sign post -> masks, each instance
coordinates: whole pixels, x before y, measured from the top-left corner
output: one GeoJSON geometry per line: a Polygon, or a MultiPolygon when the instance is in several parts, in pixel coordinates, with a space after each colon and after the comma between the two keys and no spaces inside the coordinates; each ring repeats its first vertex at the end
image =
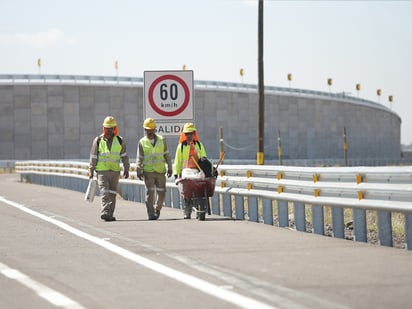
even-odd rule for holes
{"type": "Polygon", "coordinates": [[[177,135],[181,133],[185,122],[194,122],[193,87],[193,71],[144,71],[144,118],[150,117],[156,120],[158,127],[158,132],[163,135],[177,135]]]}

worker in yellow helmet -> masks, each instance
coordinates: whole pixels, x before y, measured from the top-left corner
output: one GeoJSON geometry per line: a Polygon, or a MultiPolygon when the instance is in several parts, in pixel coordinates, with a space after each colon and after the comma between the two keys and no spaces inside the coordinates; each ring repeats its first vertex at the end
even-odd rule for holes
{"type": "MultiPolygon", "coordinates": [[[[202,161],[211,163],[205,158],[207,157],[206,150],[203,144],[200,142],[195,125],[192,123],[186,123],[183,128],[183,130],[179,140],[179,143],[176,149],[173,170],[174,175],[175,179],[180,178],[183,168],[195,169],[199,169],[200,165],[203,165],[202,161]]],[[[190,219],[191,217],[192,208],[189,203],[185,200],[184,211],[184,219],[190,219]]],[[[210,177],[211,167],[210,165],[207,171],[205,172],[209,172],[206,176],[210,177]]]]}
{"type": "Polygon", "coordinates": [[[93,141],[90,156],[90,163],[89,167],[90,173],[89,178],[92,179],[96,170],[98,183],[102,197],[101,200],[101,219],[105,221],[116,221],[116,219],[113,215],[115,210],[117,190],[121,170],[120,163],[121,160],[123,164],[123,177],[128,179],[130,166],[129,162],[129,158],[126,151],[126,144],[122,137],[118,135],[118,128],[116,120],[113,116],[108,116],[104,119],[103,126],[103,133],[95,138],[93,141]]]}
{"type": "Polygon", "coordinates": [[[171,177],[173,169],[172,168],[172,163],[166,140],[160,135],[156,133],[157,126],[155,120],[152,118],[148,118],[144,120],[143,127],[146,135],[140,139],[137,146],[136,164],[137,176],[140,180],[144,180],[146,189],[146,205],[148,217],[149,220],[156,220],[158,219],[165,200],[166,192],[166,176],[171,177]],[[157,194],[157,199],[155,202],[155,191],[157,194]]]}

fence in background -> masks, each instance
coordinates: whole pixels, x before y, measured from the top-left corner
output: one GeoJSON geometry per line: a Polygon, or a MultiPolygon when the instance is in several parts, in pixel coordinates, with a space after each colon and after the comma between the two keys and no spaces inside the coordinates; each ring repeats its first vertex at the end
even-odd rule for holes
{"type": "MultiPolygon", "coordinates": [[[[311,167],[236,165],[221,165],[214,196],[210,198],[212,214],[221,215],[239,220],[245,220],[283,227],[292,227],[299,231],[311,232],[325,236],[326,214],[328,208],[331,212],[332,237],[345,238],[345,226],[352,224],[355,241],[367,242],[368,229],[367,212],[376,212],[377,222],[378,244],[386,246],[393,246],[394,227],[392,218],[394,214],[400,214],[402,218],[405,249],[412,250],[412,167],[323,167],[315,168],[311,167]],[[344,209],[352,210],[351,218],[347,220],[344,209]]],[[[88,184],[88,162],[52,161],[16,161],[15,169],[23,181],[85,192],[88,184]]],[[[145,199],[145,191],[144,182],[139,180],[134,176],[135,166],[131,165],[131,179],[120,179],[119,193],[124,199],[144,203],[145,199]]],[[[170,181],[166,184],[169,188],[166,198],[166,207],[181,208],[180,195],[174,182],[170,181]]]]}

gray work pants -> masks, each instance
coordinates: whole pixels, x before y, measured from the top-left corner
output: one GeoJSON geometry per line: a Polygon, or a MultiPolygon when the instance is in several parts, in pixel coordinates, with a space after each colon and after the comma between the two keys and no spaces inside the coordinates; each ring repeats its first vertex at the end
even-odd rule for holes
{"type": "Polygon", "coordinates": [[[119,182],[120,172],[110,171],[97,171],[97,176],[101,197],[101,215],[107,215],[110,217],[112,217],[114,213],[116,204],[116,199],[118,184],[119,182]]]}
{"type": "Polygon", "coordinates": [[[144,180],[146,188],[146,206],[148,215],[154,215],[155,211],[159,213],[164,204],[166,192],[166,177],[164,173],[144,172],[144,180]],[[155,192],[157,195],[156,206],[154,206],[155,202],[155,192]]]}

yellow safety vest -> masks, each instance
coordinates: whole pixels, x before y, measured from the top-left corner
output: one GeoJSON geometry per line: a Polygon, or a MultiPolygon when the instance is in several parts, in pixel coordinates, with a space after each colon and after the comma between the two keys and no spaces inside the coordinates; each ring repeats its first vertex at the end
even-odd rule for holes
{"type": "MultiPolygon", "coordinates": [[[[177,145],[174,164],[174,171],[173,173],[178,176],[181,172],[183,168],[186,168],[186,163],[188,162],[190,153],[190,146],[185,143],[181,144],[181,143],[177,145]]],[[[202,143],[200,142],[195,142],[194,144],[197,155],[198,158],[207,157],[206,151],[202,143]]]]}
{"type": "Polygon", "coordinates": [[[164,157],[165,153],[165,149],[164,140],[162,136],[156,135],[156,142],[154,146],[146,136],[141,139],[141,143],[143,150],[143,171],[146,172],[166,173],[165,159],[164,157]]]}
{"type": "Polygon", "coordinates": [[[100,141],[98,149],[98,158],[96,167],[96,171],[120,171],[120,158],[121,158],[120,154],[122,147],[117,137],[114,135],[110,151],[106,142],[103,137],[100,141]]]}

